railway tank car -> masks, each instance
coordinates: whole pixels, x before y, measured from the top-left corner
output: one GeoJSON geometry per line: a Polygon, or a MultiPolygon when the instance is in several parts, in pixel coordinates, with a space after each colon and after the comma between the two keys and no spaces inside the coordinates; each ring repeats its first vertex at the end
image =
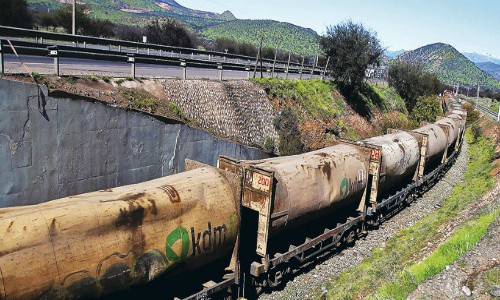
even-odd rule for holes
{"type": "Polygon", "coordinates": [[[151,281],[163,274],[184,268],[193,270],[231,252],[235,246],[239,224],[239,213],[238,184],[232,185],[224,171],[208,166],[143,183],[64,198],[33,206],[0,209],[0,299],[27,299],[36,298],[59,299],[95,297],[151,281]]]}
{"type": "MultiPolygon", "coordinates": [[[[289,263],[293,261],[303,264],[345,242],[350,243],[385,216],[432,185],[453,162],[463,139],[466,114],[457,109],[446,117],[411,131],[391,130],[385,135],[356,142],[340,141],[338,145],[298,155],[251,161],[237,161],[227,157],[219,158],[218,169],[188,161],[187,171],[148,182],[80,195],[27,207],[0,209],[0,299],[95,297],[134,285],[151,281],[163,274],[174,274],[180,269],[195,270],[221,257],[226,257],[233,277],[218,283],[213,282],[189,299],[200,299],[234,286],[239,288],[238,296],[250,286],[258,289],[278,285],[291,270],[289,263]],[[297,236],[297,240],[278,248],[270,246],[280,240],[278,236],[297,236]],[[309,237],[308,229],[319,223],[321,228],[309,237]]],[[[456,109],[455,101],[447,99],[447,105],[456,109]]]]}
{"type": "Polygon", "coordinates": [[[248,170],[249,175],[245,177],[245,184],[248,188],[243,198],[243,205],[250,207],[256,205],[254,194],[250,190],[268,191],[272,188],[274,189],[273,204],[271,208],[272,220],[270,231],[271,235],[275,235],[287,227],[295,226],[320,216],[336,208],[353,204],[358,205],[367,183],[368,165],[368,159],[360,149],[353,145],[341,144],[338,145],[299,155],[266,159],[257,161],[242,161],[241,165],[248,170]],[[258,169],[273,174],[274,178],[259,174],[258,169]]]}
{"type": "Polygon", "coordinates": [[[407,132],[402,131],[362,140],[366,143],[376,145],[381,147],[381,163],[380,167],[379,194],[381,196],[398,187],[406,184],[414,177],[420,158],[420,149],[421,145],[416,137],[407,132]]]}

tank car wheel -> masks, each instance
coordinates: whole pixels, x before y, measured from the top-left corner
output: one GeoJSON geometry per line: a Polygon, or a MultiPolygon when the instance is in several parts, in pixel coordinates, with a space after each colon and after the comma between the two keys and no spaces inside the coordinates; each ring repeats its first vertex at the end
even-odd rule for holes
{"type": "Polygon", "coordinates": [[[356,236],[355,228],[352,228],[345,234],[344,239],[343,239],[345,244],[348,246],[353,246],[355,244],[356,236]]]}
{"type": "Polygon", "coordinates": [[[283,268],[272,272],[268,275],[267,282],[269,287],[274,288],[275,288],[281,285],[285,280],[286,275],[290,273],[290,268],[283,268]]]}

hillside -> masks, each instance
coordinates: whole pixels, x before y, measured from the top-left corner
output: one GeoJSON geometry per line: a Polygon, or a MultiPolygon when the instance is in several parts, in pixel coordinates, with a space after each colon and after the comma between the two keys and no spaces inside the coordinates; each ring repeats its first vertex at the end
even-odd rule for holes
{"type": "Polygon", "coordinates": [[[440,80],[445,83],[454,83],[458,82],[464,85],[477,85],[478,81],[483,86],[492,89],[500,89],[500,83],[492,76],[483,71],[453,47],[447,44],[439,43],[435,43],[417,49],[412,51],[408,51],[396,57],[395,59],[422,63],[426,70],[437,75],[440,80]]]}
{"type": "MultiPolygon", "coordinates": [[[[118,24],[145,26],[151,18],[171,18],[181,21],[194,32],[205,38],[214,40],[218,38],[228,38],[258,46],[261,32],[265,32],[264,47],[276,48],[276,42],[281,40],[280,50],[289,51],[296,54],[315,55],[317,44],[316,39],[317,35],[315,31],[287,23],[270,20],[239,20],[229,11],[218,13],[197,10],[185,7],[172,0],[79,0],[78,3],[84,3],[90,6],[90,16],[101,19],[105,19],[118,24]]],[[[53,10],[72,1],[68,0],[27,0],[32,9],[44,11],[53,10]]]]}
{"type": "Polygon", "coordinates": [[[492,62],[478,62],[476,63],[475,63],[477,67],[486,72],[494,77],[498,80],[500,80],[500,65],[492,62]]]}
{"type": "Polygon", "coordinates": [[[270,20],[234,20],[225,23],[207,28],[201,32],[201,35],[209,39],[214,39],[222,37],[233,39],[239,42],[246,42],[258,46],[260,42],[261,35],[264,34],[263,46],[274,48],[277,46],[277,42],[280,42],[279,48],[283,51],[291,51],[297,54],[302,54],[315,55],[317,44],[316,40],[318,35],[315,31],[294,25],[289,23],[270,20]]]}
{"type": "MultiPolygon", "coordinates": [[[[84,3],[90,5],[91,9],[91,15],[98,18],[107,19],[116,23],[129,25],[134,24],[138,24],[142,25],[146,24],[148,19],[153,18],[172,18],[183,21],[187,25],[194,29],[218,24],[235,19],[234,15],[228,11],[221,14],[212,12],[201,11],[184,7],[173,0],[107,0],[103,1],[95,0],[79,0],[78,3],[84,3]]],[[[62,5],[69,2],[68,0],[28,0],[29,5],[35,9],[47,11],[55,9],[62,5]]]]}

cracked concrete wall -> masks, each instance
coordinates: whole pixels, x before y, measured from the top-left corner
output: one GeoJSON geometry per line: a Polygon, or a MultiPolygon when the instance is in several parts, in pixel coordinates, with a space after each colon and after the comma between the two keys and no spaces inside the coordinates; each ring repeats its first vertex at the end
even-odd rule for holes
{"type": "Polygon", "coordinates": [[[212,165],[216,164],[217,159],[220,154],[240,159],[256,159],[268,156],[263,151],[217,138],[207,132],[180,124],[170,123],[142,113],[111,107],[96,101],[75,98],[47,96],[46,87],[0,79],[0,158],[0,207],[5,207],[35,204],[66,196],[149,180],[182,171],[184,167],[184,159],[188,158],[212,165]]]}
{"type": "Polygon", "coordinates": [[[218,134],[248,145],[258,145],[263,146],[266,138],[272,138],[278,145],[278,134],[274,127],[273,123],[275,116],[272,105],[268,99],[264,90],[249,81],[226,81],[222,82],[202,80],[166,80],[162,82],[168,100],[174,102],[188,118],[194,118],[204,128],[209,128],[218,134]]]}

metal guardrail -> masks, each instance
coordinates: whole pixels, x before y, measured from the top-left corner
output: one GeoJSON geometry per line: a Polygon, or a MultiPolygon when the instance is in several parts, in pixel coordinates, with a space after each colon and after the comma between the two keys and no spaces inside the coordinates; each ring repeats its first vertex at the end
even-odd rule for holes
{"type": "Polygon", "coordinates": [[[220,70],[220,79],[224,70],[288,73],[303,74],[318,75],[322,77],[326,75],[326,68],[310,65],[305,65],[287,61],[276,61],[262,58],[262,64],[257,62],[257,58],[247,56],[211,51],[134,42],[49,32],[0,26],[0,73],[4,74],[3,53],[14,53],[6,39],[11,42],[17,53],[22,55],[47,56],[54,57],[55,72],[59,76],[59,58],[68,58],[123,62],[131,63],[131,76],[135,78],[135,63],[148,64],[184,67],[183,76],[185,80],[185,68],[190,67],[220,70]],[[21,40],[19,38],[32,38],[36,41],[21,40]]]}
{"type": "Polygon", "coordinates": [[[500,109],[499,107],[499,112],[497,113],[485,107],[478,104],[474,101],[468,100],[469,99],[464,99],[464,100],[473,105],[475,109],[481,112],[485,115],[489,117],[495,121],[500,122],[500,109]]]}

